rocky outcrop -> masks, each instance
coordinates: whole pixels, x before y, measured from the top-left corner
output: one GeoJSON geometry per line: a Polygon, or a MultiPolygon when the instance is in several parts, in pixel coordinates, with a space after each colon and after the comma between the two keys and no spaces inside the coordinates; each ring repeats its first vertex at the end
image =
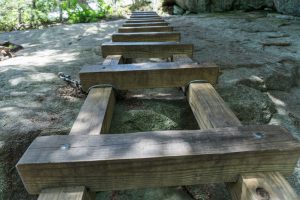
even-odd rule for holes
{"type": "Polygon", "coordinates": [[[264,124],[269,122],[272,116],[276,111],[274,103],[270,99],[267,94],[261,92],[252,88],[246,86],[240,85],[236,86],[232,86],[220,87],[219,86],[218,91],[221,96],[234,112],[239,119],[245,124],[264,124]]]}
{"type": "Polygon", "coordinates": [[[300,16],[300,0],[254,0],[256,1],[250,0],[175,0],[175,3],[180,7],[185,10],[196,13],[205,12],[219,12],[232,10],[236,9],[249,10],[254,10],[266,8],[274,8],[274,3],[278,12],[285,14],[289,14],[293,15],[300,16]]]}
{"type": "Polygon", "coordinates": [[[227,11],[235,9],[245,9],[243,10],[260,9],[266,7],[273,7],[273,0],[255,0],[257,1],[249,0],[175,0],[176,4],[182,8],[186,10],[188,10],[195,13],[204,12],[216,12],[227,11]]]}
{"type": "Polygon", "coordinates": [[[288,14],[298,16],[300,16],[300,1],[298,0],[274,0],[275,8],[276,6],[277,11],[284,14],[288,14]]]}

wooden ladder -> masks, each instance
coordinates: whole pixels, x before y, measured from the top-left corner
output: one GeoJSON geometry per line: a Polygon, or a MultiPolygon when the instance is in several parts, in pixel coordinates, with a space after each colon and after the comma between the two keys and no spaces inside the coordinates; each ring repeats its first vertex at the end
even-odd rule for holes
{"type": "Polygon", "coordinates": [[[193,54],[193,45],[180,43],[180,33],[174,32],[172,27],[154,12],[133,12],[131,16],[112,37],[112,42],[102,44],[102,54],[105,59],[102,65],[96,65],[83,67],[80,72],[80,79],[84,90],[89,93],[68,136],[57,135],[38,137],[34,140],[17,164],[17,169],[27,190],[31,194],[39,194],[39,200],[57,200],[68,199],[81,200],[94,199],[96,191],[105,191],[155,187],[216,183],[225,182],[234,200],[260,200],[263,195],[265,199],[276,200],[295,200],[299,198],[283,176],[290,175],[293,171],[300,154],[300,143],[292,137],[290,133],[278,126],[265,125],[243,126],[236,116],[228,107],[213,87],[217,82],[219,74],[219,68],[213,64],[198,64],[191,59],[193,54]],[[188,101],[199,126],[199,130],[186,130],[158,131],[124,134],[102,134],[109,132],[115,100],[115,91],[142,88],[157,88],[159,87],[185,87],[188,101]],[[133,58],[171,58],[171,62],[151,63],[123,64],[124,60],[133,58]]]}

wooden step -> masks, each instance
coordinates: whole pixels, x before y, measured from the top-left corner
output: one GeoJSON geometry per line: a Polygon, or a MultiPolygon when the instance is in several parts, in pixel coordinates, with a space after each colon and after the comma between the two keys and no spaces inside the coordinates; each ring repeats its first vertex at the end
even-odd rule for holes
{"type": "Polygon", "coordinates": [[[147,63],[129,64],[106,66],[96,65],[90,66],[86,66],[82,68],[79,75],[83,90],[87,91],[90,86],[102,84],[110,84],[119,89],[123,90],[132,89],[151,88],[174,87],[184,86],[193,80],[207,80],[212,84],[216,84],[219,73],[219,68],[213,64],[189,64],[175,63],[169,62],[171,63],[147,63]]]}
{"type": "Polygon", "coordinates": [[[180,33],[178,32],[143,32],[141,33],[116,33],[112,35],[112,42],[180,42],[180,33]]]}
{"type": "Polygon", "coordinates": [[[138,32],[171,32],[173,31],[173,27],[167,26],[145,26],[141,27],[120,27],[118,30],[119,33],[123,33],[138,32]]]}
{"type": "Polygon", "coordinates": [[[104,134],[100,136],[87,135],[51,136],[38,137],[33,142],[16,165],[17,169],[27,190],[31,194],[37,194],[44,188],[56,187],[60,185],[67,186],[84,185],[92,191],[105,191],[131,189],[150,187],[159,187],[211,183],[232,182],[237,181],[238,174],[271,171],[277,171],[284,174],[291,174],[293,171],[300,154],[300,144],[285,130],[278,126],[268,126],[250,126],[203,130],[177,131],[160,131],[125,134],[104,134]],[[264,138],[257,139],[254,133],[264,133],[264,138]]]}
{"type": "Polygon", "coordinates": [[[271,200],[299,200],[298,196],[294,190],[285,178],[278,172],[264,172],[266,173],[245,174],[240,176],[238,182],[231,185],[234,187],[229,187],[232,195],[232,200],[262,200],[266,199],[271,200]]]}
{"type": "Polygon", "coordinates": [[[150,19],[136,20],[132,20],[130,19],[125,22],[132,23],[140,23],[155,22],[165,22],[165,20],[161,19],[150,19]]]}
{"type": "Polygon", "coordinates": [[[138,13],[136,14],[142,13],[140,14],[146,13],[157,14],[157,12],[153,11],[134,11],[131,13],[135,14],[138,13]]]}
{"type": "Polygon", "coordinates": [[[124,22],[123,27],[133,27],[148,26],[168,26],[169,24],[165,22],[149,22],[147,23],[125,23],[124,22]]]}
{"type": "MultiPolygon", "coordinates": [[[[101,133],[107,133],[109,132],[115,101],[115,97],[114,93],[113,88],[108,86],[108,87],[99,88],[95,88],[90,90],[86,99],[83,105],[75,122],[74,123],[70,132],[70,135],[98,135],[101,133]]],[[[87,87],[86,91],[89,89],[87,87]]]]}
{"type": "Polygon", "coordinates": [[[153,14],[149,15],[151,14],[147,15],[131,15],[130,17],[131,19],[138,18],[151,18],[160,17],[157,15],[153,14]]]}
{"type": "MultiPolygon", "coordinates": [[[[193,83],[189,85],[188,94],[188,100],[192,110],[199,125],[199,128],[203,130],[213,128],[236,126],[241,126],[242,124],[211,85],[208,83],[193,83]]],[[[270,199],[291,200],[297,200],[299,199],[293,189],[278,171],[266,169],[260,173],[250,172],[250,174],[240,173],[240,178],[238,182],[234,183],[226,183],[226,184],[230,191],[233,200],[251,200],[264,199],[263,196],[258,196],[257,187],[270,195],[270,199]]],[[[253,132],[256,139],[259,140],[265,137],[264,132],[259,132],[253,132]]],[[[263,160],[264,161],[273,159],[270,157],[263,160]]],[[[242,160],[238,160],[237,163],[242,162],[242,160]]],[[[289,133],[290,137],[293,136],[289,133]]],[[[227,138],[227,135],[223,136],[227,138]]]]}
{"type": "Polygon", "coordinates": [[[181,44],[174,42],[106,42],[108,43],[103,43],[102,48],[102,56],[105,57],[111,55],[121,55],[125,58],[166,58],[171,57],[176,54],[185,54],[191,57],[192,57],[193,51],[193,45],[189,44],[181,44]]]}

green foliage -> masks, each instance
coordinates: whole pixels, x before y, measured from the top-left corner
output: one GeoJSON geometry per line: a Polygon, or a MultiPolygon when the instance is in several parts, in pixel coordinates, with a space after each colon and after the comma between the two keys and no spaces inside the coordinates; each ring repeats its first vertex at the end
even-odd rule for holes
{"type": "Polygon", "coordinates": [[[57,19],[50,19],[49,14],[50,12],[60,13],[60,17],[64,13],[68,13],[66,20],[70,23],[95,22],[100,19],[104,18],[112,13],[111,7],[104,3],[104,0],[85,0],[95,4],[97,8],[93,9],[86,3],[80,3],[85,2],[84,0],[78,1],[80,0],[0,0],[0,31],[8,31],[24,29],[33,28],[37,28],[44,25],[57,22],[64,19],[55,18],[57,19]]]}
{"type": "Polygon", "coordinates": [[[14,1],[8,0],[0,0],[0,30],[7,31],[15,30],[16,29],[35,28],[40,25],[44,24],[49,23],[48,14],[56,6],[56,0],[37,0],[33,1],[23,0],[18,0],[14,1]],[[33,6],[33,2],[35,2],[35,6],[33,6]]]}
{"type": "Polygon", "coordinates": [[[78,0],[71,0],[68,2],[64,2],[62,5],[62,9],[68,12],[68,21],[71,23],[76,23],[91,22],[95,22],[103,18],[108,14],[112,12],[110,6],[106,5],[103,0],[97,0],[97,9],[95,10],[91,9],[87,4],[79,3],[78,0]]]}

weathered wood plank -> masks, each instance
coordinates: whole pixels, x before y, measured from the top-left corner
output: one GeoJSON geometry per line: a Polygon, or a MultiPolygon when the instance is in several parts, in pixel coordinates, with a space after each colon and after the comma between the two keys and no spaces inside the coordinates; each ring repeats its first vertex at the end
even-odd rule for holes
{"type": "MultiPolygon", "coordinates": [[[[72,127],[71,132],[70,130],[70,135],[79,135],[83,134],[90,135],[98,135],[101,133],[106,133],[109,131],[115,100],[113,89],[110,86],[105,88],[95,88],[90,90],[88,95],[83,105],[75,122],[72,127]]],[[[87,87],[86,91],[89,89],[87,87]]]]}
{"type": "Polygon", "coordinates": [[[171,57],[176,54],[185,54],[191,57],[192,57],[193,53],[193,45],[191,44],[181,44],[174,42],[108,42],[102,44],[102,56],[105,57],[109,55],[121,55],[125,58],[166,58],[171,57]]]}
{"type": "Polygon", "coordinates": [[[116,33],[112,35],[112,41],[115,42],[180,42],[180,33],[178,32],[148,32],[144,33],[116,33]]]}
{"type": "Polygon", "coordinates": [[[203,79],[215,84],[217,80],[219,73],[219,68],[215,65],[211,65],[187,64],[175,63],[169,62],[171,63],[150,63],[128,64],[109,66],[93,65],[95,66],[86,66],[82,68],[79,75],[82,86],[85,91],[90,87],[94,85],[103,84],[111,84],[118,89],[122,90],[135,89],[149,88],[166,87],[177,87],[184,86],[191,81],[197,79],[203,79]]]}
{"type": "Polygon", "coordinates": [[[159,17],[159,15],[151,14],[147,15],[131,15],[130,17],[131,19],[140,18],[152,18],[159,17]]]}
{"type": "Polygon", "coordinates": [[[124,23],[123,26],[124,27],[134,27],[149,26],[168,26],[169,24],[165,22],[155,22],[139,23],[132,23],[126,22],[128,23],[124,23]]]}
{"type": "Polygon", "coordinates": [[[87,135],[51,136],[38,137],[30,146],[17,164],[17,169],[28,192],[32,194],[38,193],[42,189],[60,185],[71,186],[84,185],[92,191],[118,190],[147,187],[153,187],[223,182],[233,182],[237,180],[239,174],[269,171],[277,171],[287,175],[292,172],[299,157],[300,149],[299,142],[292,137],[286,130],[276,126],[248,126],[246,127],[239,127],[204,130],[176,131],[161,131],[125,134],[104,134],[100,136],[87,135]],[[258,132],[264,134],[264,137],[258,139],[254,134],[258,132]],[[68,144],[69,148],[61,148],[68,144]]]}
{"type": "MultiPolygon", "coordinates": [[[[222,127],[237,126],[241,125],[241,123],[234,114],[229,108],[211,85],[207,83],[193,83],[189,85],[188,99],[196,119],[201,129],[218,128],[222,127]]],[[[233,200],[256,200],[261,199],[256,190],[256,188],[260,187],[260,189],[268,192],[271,196],[271,198],[265,198],[267,199],[290,200],[288,199],[294,200],[299,199],[287,181],[283,178],[281,174],[277,172],[270,173],[263,173],[252,175],[248,175],[241,173],[241,177],[237,183],[226,183],[229,189],[232,196],[233,200]]],[[[264,136],[259,133],[257,136],[258,138],[264,136]]],[[[269,169],[264,172],[276,171],[269,169]]]]}
{"type": "Polygon", "coordinates": [[[146,13],[144,14],[149,13],[154,14],[152,13],[157,14],[157,12],[153,11],[132,11],[133,14],[138,13],[143,13],[141,14],[146,13]]]}
{"type": "Polygon", "coordinates": [[[155,12],[133,12],[132,11],[131,16],[134,15],[159,15],[155,12]]]}
{"type": "Polygon", "coordinates": [[[191,83],[188,89],[188,101],[200,128],[203,129],[225,127],[237,126],[242,125],[238,119],[215,90],[211,84],[207,83],[191,83]]]}
{"type": "Polygon", "coordinates": [[[125,22],[132,23],[140,23],[155,22],[165,22],[165,20],[161,19],[129,19],[125,22]]]}
{"type": "Polygon", "coordinates": [[[63,188],[65,187],[59,188],[55,188],[43,189],[38,198],[38,200],[92,200],[95,198],[95,194],[91,193],[92,192],[87,192],[86,188],[82,186],[77,186],[75,187],[69,187],[63,188]]]}
{"type": "Polygon", "coordinates": [[[171,32],[173,31],[173,27],[167,26],[146,26],[142,27],[120,27],[118,30],[119,33],[123,33],[138,32],[171,32]]]}
{"type": "Polygon", "coordinates": [[[161,20],[164,19],[158,16],[156,17],[146,17],[134,18],[130,18],[126,20],[146,20],[159,19],[161,20]]]}
{"type": "Polygon", "coordinates": [[[251,174],[245,175],[241,175],[237,183],[232,183],[230,188],[232,200],[258,200],[262,199],[271,200],[299,200],[298,196],[290,185],[286,180],[280,173],[276,172],[266,172],[264,173],[258,173],[250,175],[251,174]]]}
{"type": "Polygon", "coordinates": [[[120,55],[110,55],[106,57],[103,63],[103,65],[114,65],[121,64],[125,61],[123,61],[123,57],[120,55]]]}

